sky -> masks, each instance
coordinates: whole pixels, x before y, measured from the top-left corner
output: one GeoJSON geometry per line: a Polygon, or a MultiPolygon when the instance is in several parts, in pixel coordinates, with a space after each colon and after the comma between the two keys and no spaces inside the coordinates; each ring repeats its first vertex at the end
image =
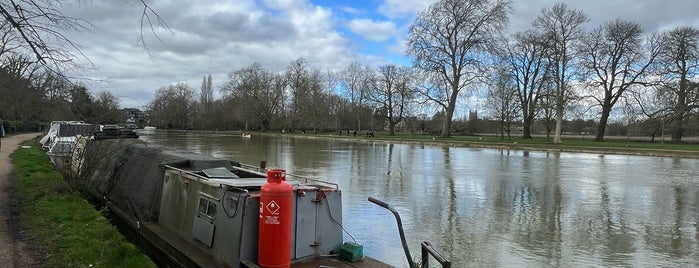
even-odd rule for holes
{"type": "MultiPolygon", "coordinates": [[[[419,11],[427,9],[434,0],[233,0],[146,0],[168,27],[141,25],[142,4],[135,0],[68,0],[61,7],[65,14],[88,21],[95,27],[92,31],[66,33],[79,47],[86,58],[77,58],[80,63],[93,67],[76,74],[95,96],[99,91],[108,91],[119,98],[122,108],[144,108],[153,98],[156,90],[176,83],[185,82],[198,93],[204,76],[211,73],[217,97],[219,87],[227,81],[229,73],[257,62],[267,69],[276,72],[283,72],[292,61],[302,57],[315,69],[340,71],[355,61],[373,66],[388,64],[410,65],[412,61],[404,56],[405,44],[409,28],[419,11]],[[139,41],[142,36],[146,47],[139,41]]],[[[531,23],[542,11],[560,1],[572,8],[583,10],[590,19],[584,26],[591,29],[618,18],[638,22],[649,32],[663,31],[679,26],[691,26],[699,28],[699,0],[590,0],[582,1],[512,0],[509,34],[531,28],[531,23]]]]}

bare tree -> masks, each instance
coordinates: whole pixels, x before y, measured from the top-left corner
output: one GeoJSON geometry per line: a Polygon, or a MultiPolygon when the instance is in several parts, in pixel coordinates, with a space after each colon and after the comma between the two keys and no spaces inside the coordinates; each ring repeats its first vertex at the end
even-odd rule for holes
{"type": "MultiPolygon", "coordinates": [[[[83,66],[78,66],[75,58],[79,56],[88,59],[82,54],[80,45],[69,38],[66,33],[70,31],[91,31],[94,27],[89,21],[64,15],[61,9],[68,1],[62,0],[6,0],[0,2],[0,29],[3,43],[0,47],[0,56],[4,52],[10,50],[33,55],[33,62],[39,64],[47,71],[60,74],[67,70],[83,68],[83,66]]],[[[167,25],[151,7],[143,0],[132,0],[139,2],[143,7],[141,18],[141,43],[147,49],[143,36],[143,27],[147,24],[155,34],[154,27],[159,26],[168,29],[167,25]]]]}
{"type": "Polygon", "coordinates": [[[194,90],[185,83],[179,83],[161,88],[156,91],[155,97],[149,106],[149,114],[151,119],[151,123],[161,128],[169,128],[186,129],[191,127],[191,120],[194,102],[193,101],[195,95],[194,90]]]}
{"type": "Polygon", "coordinates": [[[409,104],[413,101],[414,91],[411,69],[403,66],[387,65],[379,66],[375,81],[375,86],[370,95],[372,100],[378,105],[379,115],[388,121],[390,135],[395,135],[395,129],[397,124],[404,120],[409,109],[409,104]]]}
{"type": "Polygon", "coordinates": [[[324,115],[327,115],[327,103],[328,97],[324,89],[324,79],[321,73],[318,69],[311,69],[304,58],[299,58],[291,63],[287,69],[286,78],[290,95],[288,114],[290,129],[299,129],[304,130],[307,128],[311,128],[315,131],[322,127],[324,115]]]}
{"type": "Polygon", "coordinates": [[[442,0],[433,4],[425,11],[420,12],[417,18],[410,27],[407,54],[415,59],[416,65],[424,71],[435,74],[443,83],[434,83],[440,88],[428,87],[423,87],[422,94],[431,101],[442,107],[446,115],[443,122],[441,136],[446,137],[450,135],[451,123],[459,94],[469,85],[481,81],[486,72],[483,63],[484,55],[493,45],[495,38],[504,28],[508,22],[509,1],[501,0],[442,0]]]}
{"type": "Polygon", "coordinates": [[[98,94],[94,102],[93,114],[93,118],[87,121],[94,123],[103,124],[113,124],[120,123],[125,121],[125,114],[122,113],[119,108],[119,99],[111,93],[107,91],[102,91],[98,93],[98,94]]]}
{"type": "Polygon", "coordinates": [[[527,31],[514,34],[514,42],[506,46],[506,56],[505,60],[509,66],[509,75],[514,81],[515,92],[522,114],[523,125],[522,126],[522,138],[532,138],[531,133],[531,127],[540,109],[541,101],[546,93],[546,88],[551,85],[551,63],[549,59],[549,52],[547,44],[546,36],[539,32],[532,30],[527,31]]]}
{"type": "Polygon", "coordinates": [[[369,97],[369,91],[373,86],[373,69],[369,66],[364,66],[358,62],[354,62],[338,75],[338,84],[343,91],[342,93],[350,103],[355,122],[353,127],[358,131],[362,131],[362,120],[365,116],[365,105],[368,101],[369,97]]]}
{"type": "Polygon", "coordinates": [[[590,95],[601,108],[601,113],[595,141],[603,141],[608,120],[611,112],[619,100],[629,88],[635,85],[650,85],[644,79],[648,69],[655,59],[659,52],[655,38],[651,36],[646,44],[648,49],[644,49],[643,32],[640,24],[633,22],[620,20],[616,20],[605,24],[595,29],[587,35],[581,47],[583,67],[592,75],[591,87],[593,91],[602,93],[590,95]]]}
{"type": "Polygon", "coordinates": [[[202,82],[200,94],[200,102],[205,113],[210,111],[211,110],[211,106],[213,102],[213,85],[212,76],[210,73],[208,76],[204,76],[202,80],[202,82]]]}
{"type": "Polygon", "coordinates": [[[488,100],[487,104],[493,112],[493,115],[499,124],[499,127],[501,139],[503,140],[506,132],[508,139],[510,139],[514,121],[515,122],[522,117],[519,116],[521,107],[518,99],[520,93],[515,81],[505,66],[500,67],[502,68],[497,68],[493,81],[488,87],[487,96],[488,100]]]}
{"type": "Polygon", "coordinates": [[[241,112],[238,117],[245,125],[246,130],[251,123],[260,127],[262,131],[268,131],[271,127],[272,118],[280,112],[281,108],[281,102],[283,95],[283,91],[286,85],[286,80],[284,76],[275,74],[265,69],[259,63],[255,63],[247,67],[234,71],[229,74],[229,80],[225,83],[221,89],[226,96],[224,96],[233,100],[233,104],[237,106],[241,112]]]}
{"type": "Polygon", "coordinates": [[[661,36],[660,53],[658,57],[658,61],[660,69],[664,82],[658,89],[667,105],[661,110],[667,110],[667,112],[659,111],[660,114],[669,114],[672,124],[671,130],[673,142],[680,142],[685,128],[685,121],[693,110],[699,109],[699,85],[696,81],[697,76],[699,76],[699,29],[692,27],[679,27],[663,33],[661,36]]]}
{"type": "Polygon", "coordinates": [[[569,9],[564,3],[557,3],[550,9],[543,9],[540,14],[534,22],[533,26],[543,31],[547,36],[551,50],[551,58],[553,65],[553,72],[555,79],[556,117],[556,125],[554,133],[553,143],[557,144],[562,143],[561,137],[563,116],[567,96],[571,86],[570,81],[573,76],[573,62],[577,56],[573,48],[580,42],[583,35],[582,24],[589,20],[582,10],[575,10],[569,9]]]}

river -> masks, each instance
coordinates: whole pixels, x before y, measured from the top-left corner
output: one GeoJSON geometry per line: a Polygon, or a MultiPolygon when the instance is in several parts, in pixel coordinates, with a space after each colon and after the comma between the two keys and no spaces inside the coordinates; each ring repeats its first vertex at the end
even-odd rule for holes
{"type": "Polygon", "coordinates": [[[255,135],[248,139],[226,132],[171,132],[159,130],[151,133],[139,132],[142,140],[186,150],[256,165],[267,160],[267,166],[285,168],[287,172],[322,179],[339,184],[343,194],[343,225],[350,235],[345,235],[346,240],[354,239],[364,246],[364,253],[398,267],[408,266],[400,241],[395,220],[389,211],[367,201],[370,195],[394,206],[402,217],[407,239],[414,260],[420,257],[420,242],[429,241],[458,267],[699,267],[699,159],[569,153],[434,146],[414,144],[393,144],[361,139],[316,139],[255,135]]]}

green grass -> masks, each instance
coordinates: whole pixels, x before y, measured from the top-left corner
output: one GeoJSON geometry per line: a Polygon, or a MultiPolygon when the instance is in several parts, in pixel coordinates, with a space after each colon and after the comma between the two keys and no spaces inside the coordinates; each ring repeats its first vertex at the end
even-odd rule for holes
{"type": "Polygon", "coordinates": [[[135,246],[127,241],[125,237],[98,211],[75,191],[73,191],[69,185],[50,163],[48,158],[35,141],[22,144],[31,148],[19,148],[12,155],[12,159],[15,169],[15,177],[14,184],[22,201],[22,208],[21,219],[28,228],[30,233],[47,253],[44,265],[48,267],[156,267],[154,263],[135,246]]]}
{"type": "Polygon", "coordinates": [[[351,136],[341,136],[336,133],[315,134],[292,134],[296,136],[311,136],[365,140],[380,140],[385,141],[419,143],[438,145],[473,147],[489,147],[547,151],[552,150],[574,152],[593,152],[615,154],[626,154],[660,156],[669,156],[699,158],[699,143],[683,143],[679,144],[671,143],[650,142],[627,140],[619,137],[602,142],[593,141],[590,136],[586,139],[569,137],[563,137],[563,144],[552,144],[551,139],[541,138],[526,139],[519,137],[515,137],[502,139],[498,136],[456,136],[445,138],[437,136],[402,133],[392,136],[385,132],[376,132],[374,137],[367,137],[363,135],[351,136]]]}

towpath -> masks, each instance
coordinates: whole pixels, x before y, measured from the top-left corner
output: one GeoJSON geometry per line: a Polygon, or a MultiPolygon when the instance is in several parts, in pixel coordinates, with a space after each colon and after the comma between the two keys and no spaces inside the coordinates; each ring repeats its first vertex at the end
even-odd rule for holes
{"type": "Polygon", "coordinates": [[[19,147],[20,143],[38,136],[42,133],[31,133],[25,134],[2,137],[0,151],[0,267],[41,267],[42,257],[37,250],[31,247],[26,234],[19,220],[19,216],[20,204],[14,195],[12,187],[13,171],[13,166],[10,159],[10,154],[19,147]]]}

